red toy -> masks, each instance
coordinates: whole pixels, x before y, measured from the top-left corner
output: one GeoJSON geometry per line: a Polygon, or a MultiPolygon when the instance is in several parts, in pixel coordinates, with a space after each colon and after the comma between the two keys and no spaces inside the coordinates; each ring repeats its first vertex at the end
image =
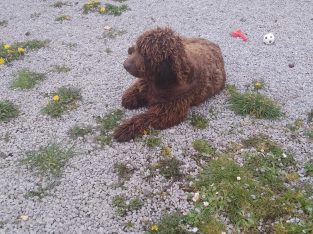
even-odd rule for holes
{"type": "Polygon", "coordinates": [[[231,32],[231,36],[235,37],[239,37],[242,38],[243,41],[247,41],[248,40],[245,34],[239,29],[233,32],[231,32]]]}

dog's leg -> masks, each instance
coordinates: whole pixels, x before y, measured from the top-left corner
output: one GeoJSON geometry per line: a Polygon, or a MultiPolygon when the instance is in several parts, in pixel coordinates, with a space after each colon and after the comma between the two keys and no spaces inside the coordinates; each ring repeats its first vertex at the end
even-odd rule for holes
{"type": "Polygon", "coordinates": [[[125,91],[122,97],[122,105],[124,108],[131,109],[136,109],[140,107],[146,106],[148,103],[146,99],[147,87],[146,82],[143,80],[136,80],[134,84],[125,91]]]}
{"type": "Polygon", "coordinates": [[[144,131],[150,128],[159,129],[164,129],[178,124],[186,118],[189,106],[189,100],[180,100],[182,101],[169,103],[155,105],[150,108],[147,112],[136,116],[119,126],[114,133],[114,137],[117,141],[121,142],[128,141],[136,137],[144,134],[144,131]]]}

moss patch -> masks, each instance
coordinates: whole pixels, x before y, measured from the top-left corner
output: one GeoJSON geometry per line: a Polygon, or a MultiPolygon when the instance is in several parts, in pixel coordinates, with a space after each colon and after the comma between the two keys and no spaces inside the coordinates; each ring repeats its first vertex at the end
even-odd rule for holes
{"type": "Polygon", "coordinates": [[[6,101],[0,101],[0,122],[4,121],[8,121],[12,119],[17,117],[19,112],[18,107],[13,103],[9,101],[5,100],[6,101]]]}

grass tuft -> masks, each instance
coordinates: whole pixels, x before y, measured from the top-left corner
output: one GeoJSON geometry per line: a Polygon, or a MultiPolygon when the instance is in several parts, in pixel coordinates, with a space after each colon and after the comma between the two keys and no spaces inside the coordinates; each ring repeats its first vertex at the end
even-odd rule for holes
{"type": "Polygon", "coordinates": [[[304,168],[307,175],[312,176],[313,176],[313,160],[310,161],[306,163],[305,162],[304,168]]]}
{"type": "Polygon", "coordinates": [[[92,128],[90,126],[82,127],[81,127],[77,125],[76,125],[70,129],[68,133],[70,138],[75,140],[76,139],[80,137],[84,138],[87,135],[91,133],[92,133],[92,128]]]}
{"type": "Polygon", "coordinates": [[[204,129],[208,127],[208,120],[202,115],[198,113],[192,113],[191,120],[191,125],[196,128],[200,129],[204,129]]]}
{"type": "Polygon", "coordinates": [[[121,195],[116,195],[118,196],[114,196],[112,200],[112,204],[115,208],[116,206],[116,211],[118,215],[123,216],[129,211],[139,210],[142,207],[143,203],[138,197],[133,198],[127,201],[125,197],[121,195]]]}
{"type": "Polygon", "coordinates": [[[5,122],[10,120],[16,117],[18,117],[17,116],[19,112],[18,107],[16,105],[9,101],[5,100],[6,101],[0,101],[0,122],[4,121],[5,122]]]}
{"type": "Polygon", "coordinates": [[[56,17],[55,21],[62,22],[68,20],[72,19],[71,18],[70,16],[66,15],[62,15],[57,17],[56,17]]]}
{"type": "Polygon", "coordinates": [[[160,171],[160,174],[164,176],[166,179],[170,179],[177,180],[181,179],[183,175],[182,174],[180,171],[180,166],[182,163],[177,159],[173,157],[169,158],[167,158],[159,160],[157,166],[157,167],[160,171]]]}
{"type": "Polygon", "coordinates": [[[109,145],[111,142],[112,141],[111,132],[117,126],[121,120],[124,114],[122,110],[118,109],[117,109],[110,112],[105,116],[101,118],[99,118],[97,122],[98,122],[100,130],[100,135],[96,138],[101,144],[102,145],[109,145]]]}
{"type": "Polygon", "coordinates": [[[58,1],[49,6],[56,8],[60,8],[64,6],[68,6],[70,4],[67,2],[58,1]]]}
{"type": "Polygon", "coordinates": [[[52,93],[52,100],[42,109],[43,113],[55,118],[60,117],[63,113],[69,109],[73,109],[77,107],[77,101],[82,99],[80,92],[80,90],[72,87],[66,88],[68,87],[60,87],[56,92],[52,93]]]}
{"type": "Polygon", "coordinates": [[[249,93],[251,92],[242,93],[238,92],[234,86],[229,86],[228,89],[230,96],[229,100],[231,109],[237,114],[244,115],[251,115],[259,119],[277,119],[282,116],[281,108],[273,101],[267,97],[259,93],[249,93]]]}
{"type": "Polygon", "coordinates": [[[12,81],[11,88],[28,89],[34,88],[37,83],[38,85],[38,83],[46,78],[44,73],[41,73],[33,72],[27,69],[21,69],[23,70],[19,70],[16,76],[16,79],[12,81]]]}
{"type": "Polygon", "coordinates": [[[309,123],[313,122],[313,108],[308,114],[307,122],[309,123]]]}
{"type": "Polygon", "coordinates": [[[67,148],[63,147],[55,143],[51,143],[46,146],[40,147],[40,149],[35,151],[31,151],[26,153],[26,158],[22,162],[31,168],[36,170],[40,176],[44,176],[50,178],[58,177],[62,174],[62,170],[65,165],[68,161],[74,154],[73,148],[67,148]]]}
{"type": "Polygon", "coordinates": [[[214,155],[216,150],[216,149],[209,144],[206,140],[202,139],[198,139],[194,140],[192,144],[194,149],[199,153],[205,155],[209,156],[210,155],[214,155]]]}
{"type": "Polygon", "coordinates": [[[247,139],[243,140],[243,145],[246,147],[252,147],[256,149],[257,151],[266,153],[270,152],[274,155],[277,156],[281,156],[283,155],[283,151],[282,147],[273,141],[268,137],[264,135],[256,135],[252,136],[247,139]]]}
{"type": "Polygon", "coordinates": [[[128,167],[127,166],[125,163],[115,163],[114,167],[115,171],[117,174],[119,178],[119,181],[122,181],[129,180],[131,177],[132,170],[128,167]]]}
{"type": "Polygon", "coordinates": [[[122,6],[117,6],[112,4],[106,3],[105,6],[107,13],[107,14],[117,16],[121,15],[124,12],[130,10],[130,9],[126,4],[120,5],[122,6]]]}
{"type": "Polygon", "coordinates": [[[100,0],[90,0],[85,4],[83,6],[83,12],[84,14],[88,14],[90,12],[96,12],[101,3],[100,4],[100,0]]]}

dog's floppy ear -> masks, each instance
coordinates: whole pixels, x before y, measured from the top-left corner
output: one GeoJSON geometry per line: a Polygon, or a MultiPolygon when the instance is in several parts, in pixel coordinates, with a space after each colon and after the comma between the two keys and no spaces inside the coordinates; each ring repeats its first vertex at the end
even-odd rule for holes
{"type": "Polygon", "coordinates": [[[176,76],[176,78],[179,83],[183,83],[187,81],[189,69],[189,64],[187,63],[187,59],[181,37],[174,32],[171,28],[158,28],[147,31],[140,36],[137,40],[136,44],[140,54],[145,57],[145,63],[154,71],[161,69],[165,69],[166,67],[161,66],[163,62],[167,60],[171,66],[170,67],[170,71],[166,70],[176,76]]]}

